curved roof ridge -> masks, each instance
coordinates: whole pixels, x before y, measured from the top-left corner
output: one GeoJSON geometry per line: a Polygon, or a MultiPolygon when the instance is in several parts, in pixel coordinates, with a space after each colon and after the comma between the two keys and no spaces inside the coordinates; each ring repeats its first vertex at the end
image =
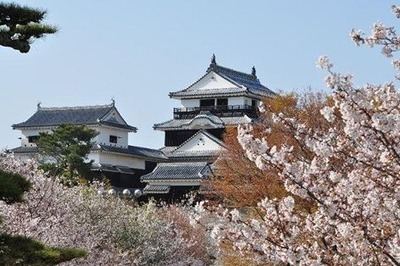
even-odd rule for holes
{"type": "Polygon", "coordinates": [[[259,82],[258,78],[250,73],[246,73],[241,71],[235,70],[231,68],[225,67],[220,65],[216,65],[215,67],[209,70],[210,71],[214,70],[214,71],[218,73],[222,70],[222,72],[225,71],[233,73],[231,74],[236,74],[236,75],[245,77],[247,79],[249,78],[259,82]]]}
{"type": "Polygon", "coordinates": [[[193,118],[188,121],[187,123],[183,123],[182,125],[186,125],[186,126],[191,124],[192,123],[196,120],[202,118],[204,118],[215,124],[224,124],[221,118],[217,116],[212,114],[211,112],[207,111],[201,111],[200,113],[193,118]]]}
{"type": "Polygon", "coordinates": [[[38,107],[38,110],[68,110],[85,109],[103,108],[111,108],[116,107],[112,104],[107,104],[105,105],[96,105],[78,106],[72,106],[54,107],[41,107],[43,106],[38,107]]]}
{"type": "MultiPolygon", "coordinates": [[[[174,118],[172,119],[171,119],[167,121],[159,123],[156,123],[153,125],[153,129],[155,129],[160,126],[166,124],[175,120],[174,118]]],[[[190,119],[186,119],[184,120],[189,120],[190,119]]],[[[185,119],[181,119],[183,120],[185,119]]]]}

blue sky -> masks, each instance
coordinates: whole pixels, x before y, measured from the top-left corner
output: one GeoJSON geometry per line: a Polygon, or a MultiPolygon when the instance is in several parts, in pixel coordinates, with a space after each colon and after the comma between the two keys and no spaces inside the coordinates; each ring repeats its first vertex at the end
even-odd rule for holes
{"type": "Polygon", "coordinates": [[[214,52],[218,64],[249,73],[254,64],[261,82],[274,91],[303,91],[310,87],[314,90],[328,91],[322,81],[325,73],[315,67],[315,62],[320,55],[328,55],[339,72],[355,74],[356,84],[388,82],[393,80],[394,72],[390,65],[390,61],[382,56],[378,48],[356,47],[349,38],[351,28],[361,29],[368,33],[374,22],[381,21],[389,25],[397,25],[398,21],[392,14],[390,8],[394,1],[379,1],[295,0],[269,1],[201,0],[136,1],[132,0],[98,1],[56,0],[15,1],[14,2],[48,10],[46,22],[57,25],[60,29],[57,34],[35,42],[27,55],[8,48],[0,47],[1,112],[0,121],[0,148],[12,148],[19,145],[20,132],[12,130],[11,125],[27,120],[36,110],[36,105],[40,101],[43,107],[109,104],[114,97],[118,109],[128,123],[139,128],[137,133],[130,134],[130,145],[158,148],[163,145],[164,133],[152,129],[153,124],[163,122],[172,118],[172,107],[179,107],[179,102],[168,97],[169,92],[184,89],[204,74],[214,52]]]}

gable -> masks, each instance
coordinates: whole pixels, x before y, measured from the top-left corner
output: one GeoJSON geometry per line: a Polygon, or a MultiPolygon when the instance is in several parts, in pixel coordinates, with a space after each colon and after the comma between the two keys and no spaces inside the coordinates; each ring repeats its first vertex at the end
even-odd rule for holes
{"type": "Polygon", "coordinates": [[[198,90],[206,92],[208,90],[212,90],[228,88],[237,88],[239,87],[235,83],[231,82],[220,75],[212,71],[208,73],[198,81],[187,89],[187,91],[198,91],[198,90]]]}
{"type": "Polygon", "coordinates": [[[182,99],[191,99],[211,97],[241,96],[249,94],[256,98],[267,97],[271,97],[276,94],[260,83],[259,79],[257,78],[254,66],[251,74],[238,71],[218,65],[217,65],[215,61],[212,61],[205,75],[187,88],[186,89],[174,92],[170,92],[169,95],[171,98],[182,99]]]}
{"type": "Polygon", "coordinates": [[[214,137],[207,134],[203,131],[200,131],[197,133],[191,138],[185,142],[175,150],[171,153],[188,152],[211,151],[220,151],[224,148],[221,142],[214,137]]]}
{"type": "Polygon", "coordinates": [[[105,115],[101,120],[101,121],[106,122],[117,124],[127,125],[125,121],[116,109],[113,109],[105,115]]]}

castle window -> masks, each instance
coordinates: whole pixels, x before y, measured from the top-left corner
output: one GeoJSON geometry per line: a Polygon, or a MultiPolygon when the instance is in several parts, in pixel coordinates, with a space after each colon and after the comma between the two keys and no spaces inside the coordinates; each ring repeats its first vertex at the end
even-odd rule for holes
{"type": "Polygon", "coordinates": [[[33,143],[37,142],[37,141],[39,138],[40,137],[36,135],[34,136],[28,136],[28,141],[29,143],[33,143]]]}
{"type": "Polygon", "coordinates": [[[200,107],[209,107],[214,106],[215,102],[215,100],[213,99],[201,99],[200,102],[200,107]]]}
{"type": "Polygon", "coordinates": [[[226,98],[219,98],[221,99],[217,99],[217,106],[227,106],[228,104],[228,99],[226,98]]]}
{"type": "Polygon", "coordinates": [[[114,135],[110,135],[109,140],[110,143],[117,143],[117,141],[118,137],[114,135]]]}

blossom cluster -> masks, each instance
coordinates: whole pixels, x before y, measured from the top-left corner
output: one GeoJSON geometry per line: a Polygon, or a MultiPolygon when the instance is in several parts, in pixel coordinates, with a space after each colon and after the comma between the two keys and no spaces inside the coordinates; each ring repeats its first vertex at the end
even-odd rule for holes
{"type": "Polygon", "coordinates": [[[0,168],[6,171],[18,173],[27,178],[32,184],[32,189],[26,193],[24,202],[8,205],[0,200],[0,214],[5,219],[1,229],[13,234],[28,236],[40,240],[46,245],[83,248],[88,251],[88,256],[82,259],[64,263],[66,265],[204,265],[209,265],[213,247],[207,241],[204,228],[190,222],[190,206],[158,206],[153,202],[141,205],[135,204],[131,199],[113,196],[106,193],[99,193],[102,184],[94,184],[87,186],[66,187],[58,180],[47,176],[38,169],[35,161],[22,162],[12,155],[0,156],[0,168]]]}
{"type": "MultiPolygon", "coordinates": [[[[251,250],[257,254],[259,260],[270,263],[285,263],[299,265],[398,265],[400,260],[400,95],[392,82],[375,86],[370,84],[357,88],[352,84],[352,75],[343,75],[333,71],[333,66],[327,57],[321,57],[316,64],[328,72],[325,82],[332,91],[327,105],[320,111],[327,124],[311,128],[295,118],[281,114],[273,114],[275,124],[289,132],[301,148],[301,152],[295,150],[293,145],[283,143],[279,146],[270,145],[266,139],[255,137],[251,126],[239,126],[238,131],[238,140],[249,158],[263,171],[272,170],[279,173],[277,177],[291,195],[279,200],[266,198],[258,206],[259,214],[255,217],[240,217],[229,212],[222,216],[222,220],[215,228],[215,237],[219,239],[227,238],[233,241],[239,250],[251,250]],[[308,208],[298,208],[297,199],[309,202],[308,208]]],[[[390,57],[399,50],[400,42],[395,30],[380,23],[375,23],[370,37],[364,37],[359,31],[352,31],[351,35],[356,44],[381,45],[385,56],[390,57]]],[[[400,12],[398,7],[392,7],[398,17],[400,12]]],[[[400,64],[395,60],[395,66],[400,64]]]]}
{"type": "MultiPolygon", "coordinates": [[[[370,35],[366,36],[361,30],[351,30],[350,36],[356,45],[366,44],[371,47],[373,47],[377,45],[381,47],[381,51],[384,56],[389,57],[393,57],[394,53],[398,52],[400,48],[400,38],[397,34],[395,27],[389,27],[385,25],[381,22],[377,22],[373,24],[370,35]]],[[[392,6],[392,11],[398,19],[400,17],[400,7],[395,5],[392,6]]],[[[393,65],[396,70],[400,70],[400,61],[397,59],[393,59],[392,62],[393,65]]],[[[400,78],[399,74],[395,77],[398,79],[400,78]]]]}
{"type": "MultiPolygon", "coordinates": [[[[329,128],[310,129],[295,119],[281,114],[274,115],[274,122],[292,132],[293,136],[302,148],[304,153],[294,152],[292,145],[270,146],[266,139],[254,138],[251,125],[239,127],[238,138],[248,157],[261,169],[265,171],[272,169],[280,173],[277,177],[292,195],[279,200],[267,198],[258,204],[262,215],[254,219],[239,218],[231,213],[222,217],[226,220],[216,226],[218,238],[227,237],[235,242],[239,250],[251,250],[259,254],[259,259],[264,261],[306,265],[316,264],[361,265],[400,263],[400,101],[400,95],[391,83],[375,86],[369,85],[356,89],[352,85],[347,76],[332,73],[337,81],[333,84],[327,79],[328,87],[333,87],[334,91],[331,96],[333,103],[323,108],[320,113],[326,118],[329,128]],[[309,202],[309,210],[296,208],[294,196],[309,202]]],[[[324,64],[331,68],[331,64],[325,60],[324,64]]]]}

